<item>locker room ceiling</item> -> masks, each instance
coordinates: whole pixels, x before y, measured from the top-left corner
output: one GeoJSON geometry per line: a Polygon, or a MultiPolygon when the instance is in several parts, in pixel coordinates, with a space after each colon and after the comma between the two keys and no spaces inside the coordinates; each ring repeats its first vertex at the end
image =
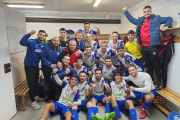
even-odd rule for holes
{"type": "MultiPolygon", "coordinates": [[[[40,10],[48,10],[65,11],[71,11],[88,12],[122,12],[123,7],[125,7],[125,6],[129,8],[132,7],[137,4],[143,1],[144,0],[101,0],[101,1],[98,7],[95,8],[93,5],[95,1],[96,0],[0,0],[0,2],[6,3],[19,4],[43,4],[44,6],[44,8],[40,10]]],[[[28,9],[19,9],[22,10],[30,10],[28,9]]]]}

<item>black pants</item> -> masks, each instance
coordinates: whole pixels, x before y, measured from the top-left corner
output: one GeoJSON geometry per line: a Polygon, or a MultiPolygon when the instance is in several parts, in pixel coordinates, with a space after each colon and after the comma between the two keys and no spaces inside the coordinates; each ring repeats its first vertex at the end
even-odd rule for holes
{"type": "Polygon", "coordinates": [[[43,72],[44,79],[45,81],[45,85],[49,82],[51,75],[51,73],[45,73],[43,72]]]}
{"type": "Polygon", "coordinates": [[[157,46],[152,47],[148,46],[147,47],[143,46],[142,49],[142,53],[145,63],[146,68],[147,66],[147,73],[149,73],[152,79],[154,79],[153,76],[153,69],[155,69],[156,76],[157,82],[161,82],[161,75],[160,62],[158,58],[159,47],[157,46]]]}
{"type": "Polygon", "coordinates": [[[58,101],[62,91],[62,88],[59,86],[52,84],[54,83],[48,82],[45,86],[44,91],[45,95],[49,97],[51,99],[55,99],[53,100],[58,101]]]}
{"type": "Polygon", "coordinates": [[[34,102],[35,100],[35,98],[33,97],[37,96],[38,83],[39,77],[39,67],[37,66],[25,66],[25,70],[27,82],[29,89],[29,91],[31,102],[34,102]]]}

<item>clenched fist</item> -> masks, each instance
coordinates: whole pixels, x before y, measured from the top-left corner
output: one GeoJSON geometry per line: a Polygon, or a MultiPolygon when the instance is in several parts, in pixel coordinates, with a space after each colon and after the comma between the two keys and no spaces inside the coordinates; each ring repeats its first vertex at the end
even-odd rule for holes
{"type": "Polygon", "coordinates": [[[66,73],[67,74],[71,72],[69,68],[66,68],[65,74],[66,73]]]}
{"type": "Polygon", "coordinates": [[[126,12],[127,11],[127,7],[123,8],[123,11],[126,12]]]}
{"type": "Polygon", "coordinates": [[[33,30],[28,34],[33,35],[37,32],[34,30],[33,30]]]}

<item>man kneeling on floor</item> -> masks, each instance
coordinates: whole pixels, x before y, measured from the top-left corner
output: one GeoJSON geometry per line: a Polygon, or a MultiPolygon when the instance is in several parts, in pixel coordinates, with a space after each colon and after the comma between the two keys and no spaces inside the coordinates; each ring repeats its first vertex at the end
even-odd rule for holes
{"type": "Polygon", "coordinates": [[[137,120],[136,111],[134,108],[134,106],[132,100],[126,100],[124,96],[125,95],[129,95],[133,96],[132,94],[134,93],[130,92],[126,86],[126,84],[122,82],[123,78],[123,73],[119,71],[117,71],[114,73],[114,77],[115,81],[112,81],[110,84],[110,85],[112,92],[111,102],[113,109],[115,112],[118,119],[119,120],[124,120],[121,117],[120,111],[122,111],[124,113],[129,114],[129,112],[131,116],[131,120],[137,120]]]}
{"type": "MultiPolygon", "coordinates": [[[[125,81],[126,80],[132,81],[137,87],[136,88],[132,86],[129,87],[130,90],[133,91],[134,94],[136,98],[134,99],[139,100],[140,100],[144,98],[145,100],[141,102],[139,108],[143,108],[140,113],[139,118],[142,119],[146,117],[146,109],[147,109],[151,106],[152,102],[156,97],[157,93],[154,89],[155,89],[154,86],[153,82],[150,75],[148,73],[142,72],[137,72],[137,69],[135,65],[132,64],[128,66],[128,71],[130,75],[128,77],[124,77],[125,81]]],[[[129,97],[131,97],[130,95],[129,97]]],[[[128,96],[127,97],[128,99],[128,96]]]]}
{"type": "MultiPolygon", "coordinates": [[[[58,71],[53,71],[54,77],[57,83],[62,87],[62,91],[61,96],[60,95],[59,101],[46,104],[46,105],[43,111],[41,116],[41,120],[46,120],[48,117],[49,113],[49,111],[51,116],[58,114],[60,114],[61,120],[64,116],[66,119],[67,120],[71,120],[71,117],[73,117],[73,120],[78,120],[79,118],[77,111],[77,105],[81,105],[81,102],[79,90],[78,88],[76,94],[72,94],[73,92],[73,88],[76,86],[77,82],[77,76],[73,75],[71,77],[69,81],[70,82],[64,82],[58,77],[56,73],[58,71]],[[74,101],[75,99],[76,97],[76,101],[74,101]]],[[[67,81],[67,77],[66,78],[65,76],[64,81],[67,81]]]]}
{"type": "MultiPolygon", "coordinates": [[[[99,102],[103,104],[105,104],[105,114],[106,114],[104,118],[104,120],[106,120],[113,119],[115,116],[115,112],[111,112],[110,114],[110,97],[105,96],[104,93],[105,88],[109,94],[111,93],[111,89],[107,83],[105,79],[102,78],[102,70],[100,68],[96,68],[95,71],[95,79],[94,79],[92,83],[91,81],[90,88],[90,93],[92,96],[91,101],[94,105],[95,107],[98,101],[99,102]]],[[[92,119],[95,120],[97,119],[92,119]]],[[[99,120],[98,118],[97,120],[99,120]]]]}

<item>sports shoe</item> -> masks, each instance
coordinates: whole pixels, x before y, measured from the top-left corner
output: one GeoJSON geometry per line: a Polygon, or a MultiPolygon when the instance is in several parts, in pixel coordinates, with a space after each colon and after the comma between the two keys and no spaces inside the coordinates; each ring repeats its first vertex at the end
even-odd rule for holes
{"type": "Polygon", "coordinates": [[[51,99],[50,102],[53,102],[54,100],[55,99],[51,99]]]}
{"type": "Polygon", "coordinates": [[[144,106],[144,100],[143,100],[139,103],[138,108],[142,109],[144,106]]]}
{"type": "Polygon", "coordinates": [[[91,116],[92,120],[101,120],[103,119],[99,116],[97,115],[93,115],[91,116]]]}
{"type": "Polygon", "coordinates": [[[155,90],[161,90],[161,82],[158,82],[156,87],[155,90]]]}
{"type": "Polygon", "coordinates": [[[104,120],[109,120],[114,118],[116,114],[114,113],[116,112],[110,112],[112,113],[107,113],[104,118],[104,120]]]}
{"type": "Polygon", "coordinates": [[[99,106],[103,106],[101,105],[103,104],[99,103],[98,102],[99,106]]]}
{"type": "Polygon", "coordinates": [[[153,103],[157,104],[158,103],[164,103],[164,98],[158,95],[153,101],[153,103]]]}
{"type": "Polygon", "coordinates": [[[139,117],[140,119],[144,119],[146,116],[146,111],[145,110],[141,110],[139,117]]]}
{"type": "Polygon", "coordinates": [[[35,101],[40,102],[44,102],[44,98],[42,98],[38,96],[36,96],[35,99],[35,101]]]}
{"type": "Polygon", "coordinates": [[[31,107],[32,107],[37,110],[37,109],[41,109],[40,105],[35,101],[33,103],[32,101],[31,107]]]}

